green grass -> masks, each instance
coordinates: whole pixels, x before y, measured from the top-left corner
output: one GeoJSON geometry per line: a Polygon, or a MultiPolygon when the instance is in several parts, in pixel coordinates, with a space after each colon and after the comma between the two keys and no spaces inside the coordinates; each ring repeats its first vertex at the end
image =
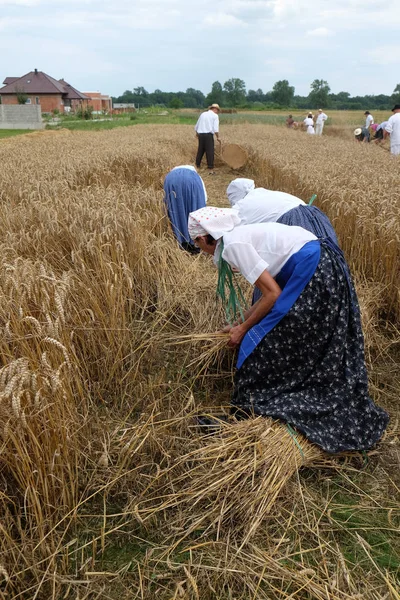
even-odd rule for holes
{"type": "Polygon", "coordinates": [[[65,128],[71,130],[96,131],[113,129],[117,127],[124,127],[142,124],[195,124],[197,119],[195,115],[189,115],[176,112],[171,112],[167,115],[159,115],[156,113],[134,113],[132,120],[129,115],[121,115],[115,116],[110,120],[80,120],[72,118],[66,118],[61,120],[59,126],[48,126],[47,129],[56,129],[65,128]]]}
{"type": "Polygon", "coordinates": [[[30,133],[34,130],[18,129],[0,129],[0,139],[28,133],[30,133]]]}

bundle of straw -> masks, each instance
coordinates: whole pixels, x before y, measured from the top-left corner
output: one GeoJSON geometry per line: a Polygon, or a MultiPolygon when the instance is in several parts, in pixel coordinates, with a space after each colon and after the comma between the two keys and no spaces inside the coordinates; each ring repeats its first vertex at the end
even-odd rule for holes
{"type": "Polygon", "coordinates": [[[238,144],[223,144],[221,151],[221,157],[224,162],[233,169],[239,169],[243,167],[246,163],[248,159],[248,155],[246,150],[238,144]]]}
{"type": "Polygon", "coordinates": [[[167,335],[165,343],[166,346],[180,346],[185,345],[194,346],[195,352],[193,359],[184,366],[188,369],[195,369],[197,376],[206,372],[211,365],[219,364],[222,359],[225,355],[229,338],[228,334],[219,331],[206,333],[178,335],[167,335]],[[201,350],[198,352],[195,351],[200,344],[201,350]]]}
{"type": "Polygon", "coordinates": [[[221,424],[220,434],[203,436],[200,446],[178,459],[168,474],[169,483],[164,486],[167,493],[136,507],[139,515],[144,519],[167,509],[178,508],[182,540],[194,531],[216,529],[218,534],[225,526],[240,537],[243,545],[255,534],[263,520],[272,510],[278,497],[292,477],[301,467],[323,462],[325,456],[322,450],[308,442],[305,438],[283,424],[260,417],[221,424]]]}

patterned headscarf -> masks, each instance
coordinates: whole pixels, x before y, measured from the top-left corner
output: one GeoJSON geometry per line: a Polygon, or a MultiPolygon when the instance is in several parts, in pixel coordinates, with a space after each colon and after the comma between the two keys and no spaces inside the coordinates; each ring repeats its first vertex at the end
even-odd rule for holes
{"type": "Polygon", "coordinates": [[[236,210],[230,209],[207,206],[196,211],[189,213],[188,224],[189,235],[193,241],[196,237],[209,234],[215,239],[219,239],[226,233],[232,230],[235,226],[239,225],[241,221],[236,210]]]}
{"type": "Polygon", "coordinates": [[[234,206],[238,201],[242,199],[250,192],[255,189],[255,183],[253,180],[244,178],[237,178],[230,183],[227,189],[227,195],[230,202],[231,206],[234,206]]]}

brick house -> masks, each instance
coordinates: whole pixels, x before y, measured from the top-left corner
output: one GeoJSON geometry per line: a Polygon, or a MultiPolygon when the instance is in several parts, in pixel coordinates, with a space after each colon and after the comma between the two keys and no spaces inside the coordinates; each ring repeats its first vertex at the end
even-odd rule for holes
{"type": "Polygon", "coordinates": [[[99,92],[83,92],[85,96],[90,97],[90,104],[93,108],[93,114],[100,114],[104,112],[111,113],[112,111],[112,100],[109,95],[104,95],[99,92]]]}
{"type": "Polygon", "coordinates": [[[57,109],[60,113],[73,111],[80,107],[86,107],[90,102],[90,98],[77,90],[63,79],[57,80],[43,72],[36,69],[21,77],[7,77],[4,81],[4,87],[0,88],[0,96],[2,104],[18,104],[18,96],[23,95],[27,97],[26,104],[35,104],[40,105],[42,113],[48,113],[57,109]]]}

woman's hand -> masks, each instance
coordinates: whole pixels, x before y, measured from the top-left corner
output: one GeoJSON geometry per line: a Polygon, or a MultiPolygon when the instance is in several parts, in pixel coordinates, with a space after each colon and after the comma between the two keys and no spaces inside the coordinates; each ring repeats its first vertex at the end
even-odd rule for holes
{"type": "Polygon", "coordinates": [[[229,330],[230,339],[228,343],[228,347],[234,348],[238,346],[241,342],[247,331],[247,328],[243,326],[243,324],[239,325],[238,325],[231,327],[230,332],[229,330]]]}

